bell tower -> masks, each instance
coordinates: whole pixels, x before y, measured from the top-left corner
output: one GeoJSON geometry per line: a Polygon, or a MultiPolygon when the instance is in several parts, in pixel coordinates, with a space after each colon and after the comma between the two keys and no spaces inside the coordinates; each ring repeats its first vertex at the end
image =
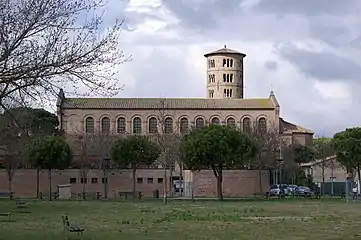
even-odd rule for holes
{"type": "Polygon", "coordinates": [[[229,99],[244,99],[244,81],[243,60],[246,56],[246,54],[238,52],[234,50],[230,49],[225,45],[224,48],[208,53],[204,55],[207,59],[207,69],[206,73],[207,79],[207,98],[222,99],[224,98],[229,99]]]}

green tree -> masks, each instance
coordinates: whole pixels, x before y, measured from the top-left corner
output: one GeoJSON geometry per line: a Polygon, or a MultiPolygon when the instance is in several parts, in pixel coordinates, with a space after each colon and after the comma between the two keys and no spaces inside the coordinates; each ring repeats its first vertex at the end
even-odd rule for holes
{"type": "Polygon", "coordinates": [[[72,152],[70,147],[66,141],[62,138],[58,136],[43,136],[32,139],[26,146],[25,152],[28,160],[33,166],[42,169],[48,169],[49,185],[49,200],[53,199],[52,198],[51,190],[51,171],[54,169],[64,169],[70,166],[72,159],[72,152]]]}
{"type": "Polygon", "coordinates": [[[133,179],[133,197],[135,197],[136,187],[136,180],[135,176],[136,174],[136,170],[141,167],[147,167],[155,163],[159,156],[161,152],[159,146],[151,141],[148,137],[144,136],[137,135],[133,135],[125,138],[119,139],[113,143],[111,147],[110,154],[112,160],[118,163],[118,166],[124,168],[129,167],[132,169],[133,179]]]}
{"type": "Polygon", "coordinates": [[[302,145],[294,145],[293,147],[292,145],[293,156],[295,163],[299,164],[304,163],[306,163],[314,160],[314,158],[315,154],[313,149],[309,147],[302,145]]]}
{"type": "MultiPolygon", "coordinates": [[[[15,106],[13,105],[8,106],[4,113],[0,115],[0,132],[3,137],[8,133],[8,129],[11,128],[14,134],[21,135],[23,139],[27,137],[33,136],[48,135],[52,135],[60,133],[58,130],[59,121],[56,115],[47,111],[44,109],[38,109],[26,107],[14,107],[18,104],[15,103],[15,106]]],[[[39,185],[40,171],[41,169],[37,168],[37,197],[39,197],[39,185]]],[[[9,138],[4,139],[4,141],[0,141],[0,144],[9,146],[9,138]]],[[[11,164],[11,166],[17,166],[17,164],[11,164]]]]}
{"type": "Polygon", "coordinates": [[[254,158],[258,150],[255,143],[245,134],[232,127],[216,125],[212,125],[199,129],[194,129],[188,134],[183,137],[180,148],[181,156],[186,168],[192,171],[199,171],[202,169],[212,169],[217,180],[217,196],[221,201],[223,198],[222,184],[223,178],[223,170],[231,168],[243,168],[246,163],[252,158],[254,158]]]}
{"type": "Polygon", "coordinates": [[[361,170],[361,127],[356,127],[354,128],[349,128],[343,131],[339,132],[335,134],[332,141],[332,145],[335,151],[337,157],[337,161],[346,168],[349,173],[353,173],[357,170],[358,177],[360,180],[361,170]]]}

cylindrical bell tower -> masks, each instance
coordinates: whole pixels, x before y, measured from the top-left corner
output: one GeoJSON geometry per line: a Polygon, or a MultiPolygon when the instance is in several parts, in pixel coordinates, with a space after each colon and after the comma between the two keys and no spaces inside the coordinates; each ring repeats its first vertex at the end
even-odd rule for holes
{"type": "Polygon", "coordinates": [[[246,54],[235,51],[224,46],[224,48],[215,51],[204,55],[207,59],[207,98],[224,99],[222,98],[235,99],[244,99],[244,81],[243,60],[246,54]]]}

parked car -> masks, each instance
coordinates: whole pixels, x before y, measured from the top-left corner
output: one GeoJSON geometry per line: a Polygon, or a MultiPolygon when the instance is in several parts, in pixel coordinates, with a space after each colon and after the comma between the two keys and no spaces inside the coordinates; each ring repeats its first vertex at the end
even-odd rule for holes
{"type": "Polygon", "coordinates": [[[284,195],[289,195],[289,191],[288,186],[287,184],[275,184],[271,186],[268,192],[268,196],[279,196],[281,192],[281,190],[284,195]]]}
{"type": "Polygon", "coordinates": [[[291,195],[294,194],[295,189],[299,186],[296,185],[288,185],[288,189],[291,195]]]}
{"type": "Polygon", "coordinates": [[[312,194],[312,192],[310,188],[308,187],[303,186],[299,186],[295,188],[295,193],[294,191],[295,196],[299,196],[310,197],[312,194]]]}

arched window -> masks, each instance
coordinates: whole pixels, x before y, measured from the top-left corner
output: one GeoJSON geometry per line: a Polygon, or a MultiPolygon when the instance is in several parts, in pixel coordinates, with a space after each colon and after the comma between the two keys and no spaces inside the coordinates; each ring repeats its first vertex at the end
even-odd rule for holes
{"type": "Polygon", "coordinates": [[[94,119],[91,117],[87,117],[85,121],[85,132],[88,133],[94,133],[94,119]]]}
{"type": "Polygon", "coordinates": [[[120,133],[125,133],[126,131],[126,121],[124,117],[119,117],[117,120],[117,132],[120,133]]]}
{"type": "Polygon", "coordinates": [[[142,123],[140,118],[139,117],[135,117],[133,120],[133,133],[136,134],[141,134],[142,132],[142,123]]]}
{"type": "Polygon", "coordinates": [[[213,117],[211,121],[211,124],[219,125],[220,123],[220,121],[218,117],[213,117]]]}
{"type": "Polygon", "coordinates": [[[226,122],[227,125],[233,127],[237,126],[236,125],[235,119],[233,117],[229,117],[226,122]]]}
{"type": "Polygon", "coordinates": [[[164,128],[165,133],[172,133],[173,131],[173,119],[171,117],[167,117],[164,122],[165,125],[164,128]]]}
{"type": "Polygon", "coordinates": [[[205,123],[204,125],[204,119],[200,117],[199,117],[196,119],[195,126],[196,124],[196,128],[200,128],[204,127],[205,123]]]}
{"type": "Polygon", "coordinates": [[[148,121],[148,129],[149,133],[157,133],[158,131],[157,126],[158,128],[157,123],[157,119],[155,117],[151,117],[148,121]]]}
{"type": "Polygon", "coordinates": [[[101,132],[104,133],[109,133],[110,131],[110,119],[107,117],[105,117],[101,119],[101,132]]]}
{"type": "Polygon", "coordinates": [[[267,131],[267,123],[265,118],[263,117],[261,118],[259,118],[258,123],[258,131],[261,133],[266,133],[267,131]]]}
{"type": "Polygon", "coordinates": [[[243,120],[242,124],[242,128],[244,133],[250,133],[251,131],[251,121],[249,117],[245,117],[243,120]]]}
{"type": "Polygon", "coordinates": [[[185,134],[186,132],[187,134],[189,130],[189,126],[188,119],[186,117],[184,117],[180,119],[180,133],[185,134]]]}

